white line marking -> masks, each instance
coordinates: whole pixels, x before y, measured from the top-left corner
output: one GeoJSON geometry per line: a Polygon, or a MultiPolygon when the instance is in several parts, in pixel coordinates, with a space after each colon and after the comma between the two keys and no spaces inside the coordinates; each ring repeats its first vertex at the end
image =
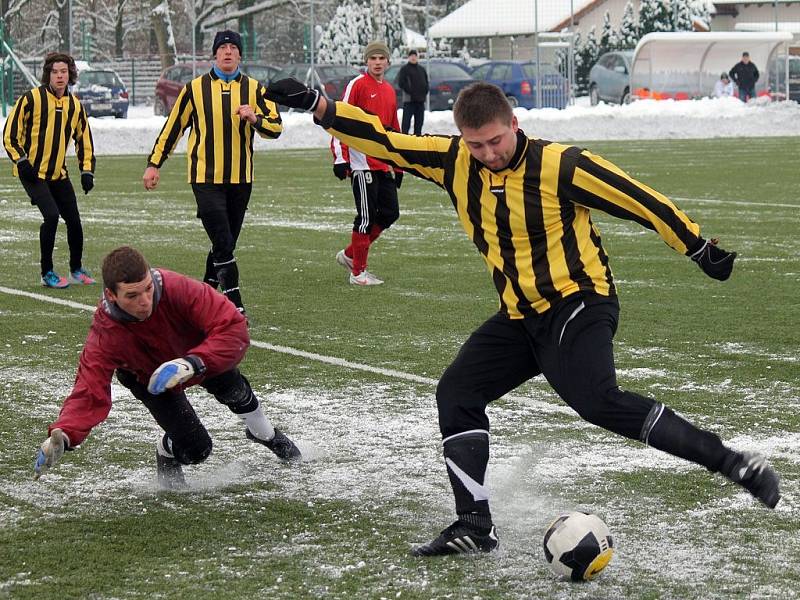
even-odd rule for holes
{"type": "MultiPolygon", "coordinates": [[[[387,369],[349,361],[345,359],[318,354],[280,345],[263,342],[251,339],[251,346],[280,353],[299,357],[323,363],[376,374],[407,381],[433,386],[438,385],[438,380],[392,369],[387,369]]],[[[65,306],[76,309],[93,312],[97,307],[37,293],[24,291],[0,286],[0,292],[12,295],[27,297],[33,299],[65,306]]],[[[547,412],[556,412],[576,416],[572,410],[565,406],[537,400],[525,397],[506,394],[504,398],[520,402],[547,412]]]]}
{"type": "Polygon", "coordinates": [[[800,204],[772,203],[745,201],[711,199],[697,198],[675,197],[669,197],[676,202],[690,202],[714,204],[729,205],[734,205],[767,208],[771,208],[775,207],[780,208],[787,208],[800,209],[800,204]]]}

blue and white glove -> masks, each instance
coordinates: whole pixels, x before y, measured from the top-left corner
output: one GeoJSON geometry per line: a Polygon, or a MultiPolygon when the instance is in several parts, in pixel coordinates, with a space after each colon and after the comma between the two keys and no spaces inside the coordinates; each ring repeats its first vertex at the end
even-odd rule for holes
{"type": "Polygon", "coordinates": [[[157,395],[162,393],[167,389],[172,388],[189,380],[198,373],[194,364],[185,358],[178,358],[161,364],[152,374],[148,384],[148,391],[152,394],[157,395]]]}
{"type": "Polygon", "coordinates": [[[60,460],[69,444],[68,438],[61,429],[56,428],[51,431],[50,436],[43,442],[38,450],[34,466],[34,479],[38,480],[42,474],[52,467],[60,460]]]}

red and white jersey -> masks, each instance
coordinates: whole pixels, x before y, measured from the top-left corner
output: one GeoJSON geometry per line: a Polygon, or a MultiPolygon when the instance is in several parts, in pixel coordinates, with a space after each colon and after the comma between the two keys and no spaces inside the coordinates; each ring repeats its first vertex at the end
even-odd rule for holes
{"type": "MultiPolygon", "coordinates": [[[[344,94],[343,101],[358,107],[369,113],[378,116],[384,127],[400,132],[400,127],[397,115],[397,104],[395,91],[391,84],[385,80],[379,82],[372,76],[368,74],[362,74],[350,81],[344,94]]],[[[392,168],[380,160],[368,156],[357,150],[351,149],[336,138],[332,138],[331,146],[335,163],[349,162],[351,170],[365,170],[388,171],[392,168]]]]}

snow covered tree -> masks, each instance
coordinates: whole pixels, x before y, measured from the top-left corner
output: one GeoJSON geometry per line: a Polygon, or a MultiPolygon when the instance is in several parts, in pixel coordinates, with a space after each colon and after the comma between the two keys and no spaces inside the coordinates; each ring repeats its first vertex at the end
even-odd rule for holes
{"type": "Polygon", "coordinates": [[[710,27],[711,19],[709,2],[706,0],[696,0],[690,4],[693,20],[701,23],[705,30],[709,31],[710,27]]]}
{"type": "Polygon", "coordinates": [[[344,63],[356,65],[364,64],[363,51],[367,44],[374,39],[370,7],[355,0],[345,0],[338,7],[319,39],[317,58],[320,63],[344,63]]]}
{"type": "Polygon", "coordinates": [[[623,15],[618,32],[618,49],[634,49],[639,39],[638,27],[636,23],[635,12],[634,6],[632,1],[628,0],[625,6],[623,15]]]}
{"type": "Polygon", "coordinates": [[[177,53],[175,39],[171,21],[170,8],[167,0],[151,0],[151,22],[157,40],[162,69],[166,68],[174,64],[177,53]]]}
{"type": "Polygon", "coordinates": [[[618,37],[612,26],[610,12],[606,11],[603,18],[603,26],[599,42],[599,55],[611,50],[617,49],[618,45],[618,37]]]}
{"type": "Polygon", "coordinates": [[[590,69],[596,62],[600,54],[595,28],[594,25],[588,33],[585,41],[580,47],[576,46],[575,67],[576,85],[578,92],[584,92],[588,90],[588,77],[590,69]]]}
{"type": "Polygon", "coordinates": [[[673,0],[673,31],[693,31],[693,26],[692,22],[693,16],[693,10],[691,0],[673,0]]]}
{"type": "Polygon", "coordinates": [[[670,8],[663,0],[641,0],[639,11],[639,32],[640,36],[653,32],[663,32],[672,30],[672,16],[670,8]]]}
{"type": "Polygon", "coordinates": [[[405,27],[401,0],[372,0],[372,10],[373,30],[375,39],[380,40],[385,42],[394,56],[400,56],[403,49],[404,41],[404,31],[405,27]]]}

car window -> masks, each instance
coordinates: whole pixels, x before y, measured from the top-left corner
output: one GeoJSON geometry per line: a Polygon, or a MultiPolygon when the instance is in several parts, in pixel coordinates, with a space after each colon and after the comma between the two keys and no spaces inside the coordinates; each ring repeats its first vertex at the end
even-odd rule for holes
{"type": "Polygon", "coordinates": [[[612,69],[619,69],[623,72],[627,71],[623,58],[620,56],[614,56],[614,61],[612,67],[612,69]]]}
{"type": "Polygon", "coordinates": [[[473,78],[483,80],[487,78],[488,73],[492,66],[491,64],[486,64],[478,67],[473,70],[472,73],[473,78]]]}
{"type": "Polygon", "coordinates": [[[512,71],[512,65],[505,63],[503,64],[498,64],[494,66],[488,79],[495,80],[506,80],[511,79],[512,71]]]}
{"type": "Polygon", "coordinates": [[[449,63],[430,63],[431,79],[443,80],[441,79],[451,80],[455,79],[457,80],[472,79],[471,75],[462,68],[455,64],[449,63]]]}
{"type": "Polygon", "coordinates": [[[613,69],[614,56],[610,54],[606,54],[598,61],[601,66],[608,69],[613,69]]]}
{"type": "Polygon", "coordinates": [[[122,85],[116,73],[109,71],[84,71],[79,74],[79,84],[84,87],[87,87],[93,85],[100,85],[106,87],[121,87],[122,85]]]}
{"type": "Polygon", "coordinates": [[[793,79],[800,78],[800,58],[796,59],[791,59],[790,57],[789,64],[789,77],[793,79]]]}
{"type": "Polygon", "coordinates": [[[400,69],[400,65],[391,65],[387,70],[385,74],[385,79],[391,82],[395,81],[400,69]]]}
{"type": "MultiPolygon", "coordinates": [[[[521,65],[525,79],[536,79],[537,67],[536,63],[526,63],[521,65]]],[[[542,63],[539,68],[542,75],[552,75],[559,74],[557,70],[552,64],[542,63]]]]}

